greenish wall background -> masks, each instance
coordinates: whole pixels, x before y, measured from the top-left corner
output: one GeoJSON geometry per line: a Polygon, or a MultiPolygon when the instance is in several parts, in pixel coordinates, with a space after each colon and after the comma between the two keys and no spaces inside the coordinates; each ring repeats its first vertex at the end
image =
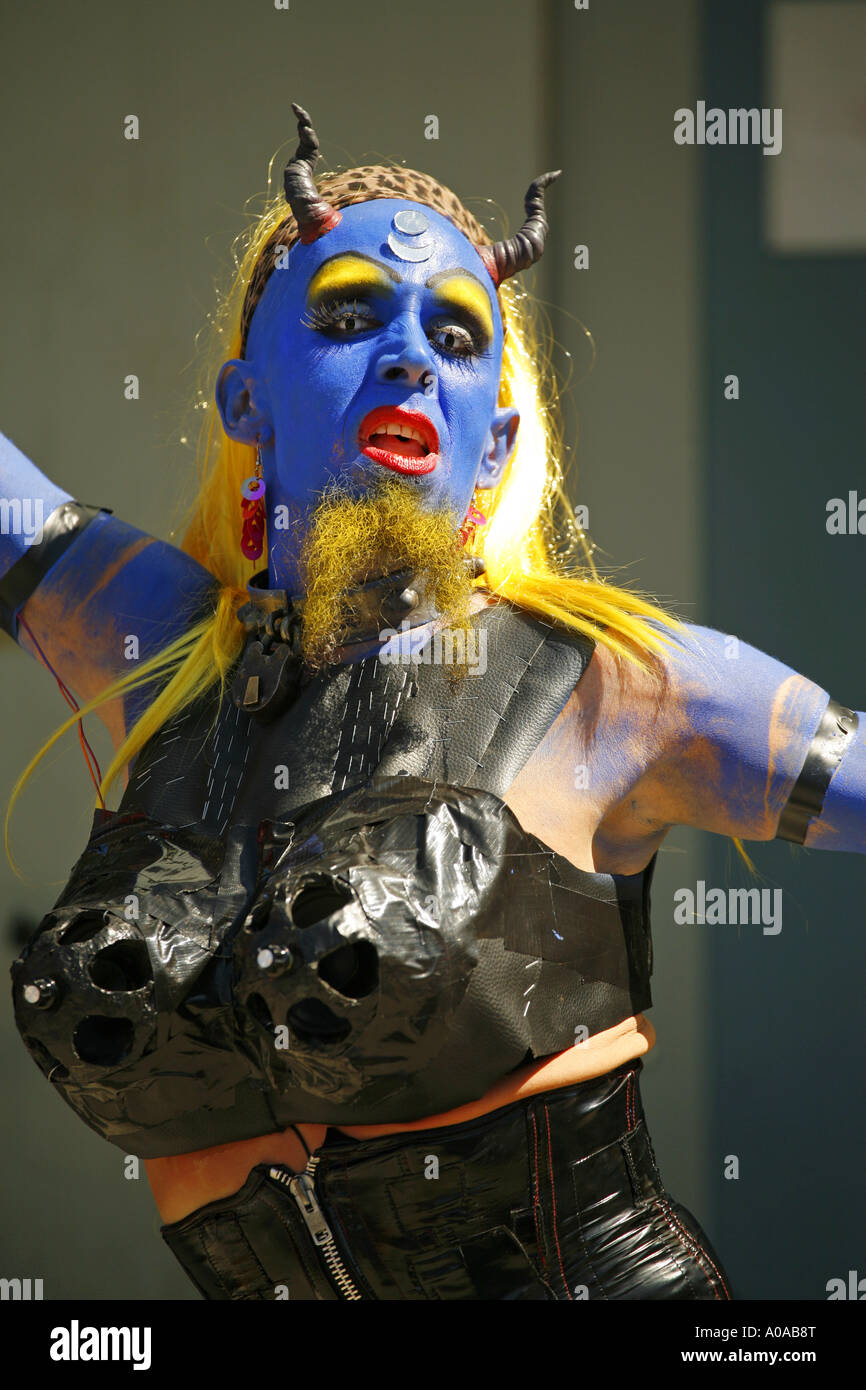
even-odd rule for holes
{"type": "MultiPolygon", "coordinates": [[[[554,254],[545,256],[552,323],[574,369],[566,404],[570,442],[577,438],[575,499],[589,507],[589,530],[600,551],[595,557],[620,579],[655,595],[689,621],[706,622],[702,576],[704,484],[699,455],[700,404],[699,155],[674,145],[672,111],[698,94],[700,8],[689,0],[669,0],[663,7],[622,0],[580,12],[568,3],[551,5],[546,57],[552,166],[565,170],[551,197],[554,254]],[[589,248],[589,269],[574,269],[576,245],[589,248]]],[[[661,1171],[669,1190],[699,1217],[712,1241],[725,1244],[709,1213],[709,1058],[704,970],[705,942],[674,927],[667,909],[675,887],[703,876],[708,836],[680,827],[670,833],[660,851],[653,883],[655,1047],[644,1060],[642,1091],[661,1171]]]]}

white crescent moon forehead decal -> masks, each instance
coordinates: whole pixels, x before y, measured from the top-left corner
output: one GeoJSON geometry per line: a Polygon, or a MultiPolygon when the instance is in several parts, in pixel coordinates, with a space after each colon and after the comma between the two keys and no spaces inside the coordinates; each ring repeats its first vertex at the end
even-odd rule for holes
{"type": "Polygon", "coordinates": [[[388,236],[388,246],[399,259],[410,262],[419,262],[430,258],[433,252],[433,243],[431,238],[422,235],[429,230],[429,220],[421,210],[400,210],[392,220],[392,230],[388,236]]]}
{"type": "Polygon", "coordinates": [[[422,211],[413,209],[411,210],[402,210],[394,216],[392,223],[395,230],[412,235],[417,235],[429,228],[429,220],[422,211]]]}

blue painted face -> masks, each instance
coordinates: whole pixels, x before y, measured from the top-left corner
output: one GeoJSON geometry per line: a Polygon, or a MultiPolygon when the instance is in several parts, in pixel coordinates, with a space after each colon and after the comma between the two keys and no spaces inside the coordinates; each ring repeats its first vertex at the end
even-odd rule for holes
{"type": "Polygon", "coordinates": [[[226,433],[245,444],[261,439],[268,517],[282,503],[300,520],[312,510],[323,487],[334,478],[356,494],[365,491],[375,479],[398,472],[418,486],[421,505],[452,507],[463,521],[475,487],[495,487],[514,449],[518,412],[497,406],[504,334],[494,286],[476,250],[448,219],[427,206],[401,199],[381,199],[344,207],[340,224],[310,245],[294,244],[284,269],[275,269],[252,319],[245,359],[224,363],[217,386],[217,402],[226,433]]]}

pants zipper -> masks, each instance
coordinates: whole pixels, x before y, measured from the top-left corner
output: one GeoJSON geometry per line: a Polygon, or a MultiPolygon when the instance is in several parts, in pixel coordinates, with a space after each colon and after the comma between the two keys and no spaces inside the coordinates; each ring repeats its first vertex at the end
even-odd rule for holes
{"type": "Polygon", "coordinates": [[[269,1176],[289,1189],[297,1204],[314,1244],[321,1250],[329,1274],[341,1296],[348,1301],[361,1300],[363,1296],[358,1290],[348,1272],[336,1246],[333,1235],[318,1201],[315,1186],[315,1175],[320,1159],[315,1155],[310,1157],[304,1172],[296,1175],[289,1170],[274,1166],[269,1168],[269,1176]]]}

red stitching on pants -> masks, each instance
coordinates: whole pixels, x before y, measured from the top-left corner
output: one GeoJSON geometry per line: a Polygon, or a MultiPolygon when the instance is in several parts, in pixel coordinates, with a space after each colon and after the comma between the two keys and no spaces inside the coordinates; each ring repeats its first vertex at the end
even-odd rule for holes
{"type": "MultiPolygon", "coordinates": [[[[668,1201],[660,1200],[657,1205],[673,1231],[674,1227],[671,1223],[675,1223],[676,1227],[675,1234],[679,1233],[681,1243],[691,1255],[690,1245],[702,1254],[715,1273],[724,1291],[725,1296],[730,1302],[730,1294],[720,1272],[707,1252],[700,1245],[693,1235],[687,1232],[671,1209],[668,1201]]],[[[703,1266],[698,1256],[694,1255],[695,1259],[708,1279],[712,1281],[703,1266]]],[[[713,1292],[717,1299],[722,1298],[717,1289],[714,1285],[713,1292]]]]}
{"type": "Polygon", "coordinates": [[[626,1098],[627,1120],[627,1132],[631,1132],[636,1126],[634,1115],[634,1104],[633,1087],[635,1079],[635,1075],[634,1071],[629,1071],[627,1078],[627,1093],[626,1098]]]}
{"type": "Polygon", "coordinates": [[[556,1219],[556,1200],[549,1117],[548,1109],[545,1104],[544,1108],[546,1121],[550,1180],[553,1201],[552,1212],[553,1229],[560,1271],[569,1300],[574,1302],[565,1274],[558,1238],[556,1219]]]}
{"type": "Polygon", "coordinates": [[[534,1141],[534,1171],[533,1214],[537,1246],[543,1267],[546,1271],[546,1262],[544,1248],[540,1235],[538,1217],[539,1191],[538,1168],[538,1152],[537,1129],[534,1110],[530,1110],[530,1118],[532,1122],[534,1141]]]}

